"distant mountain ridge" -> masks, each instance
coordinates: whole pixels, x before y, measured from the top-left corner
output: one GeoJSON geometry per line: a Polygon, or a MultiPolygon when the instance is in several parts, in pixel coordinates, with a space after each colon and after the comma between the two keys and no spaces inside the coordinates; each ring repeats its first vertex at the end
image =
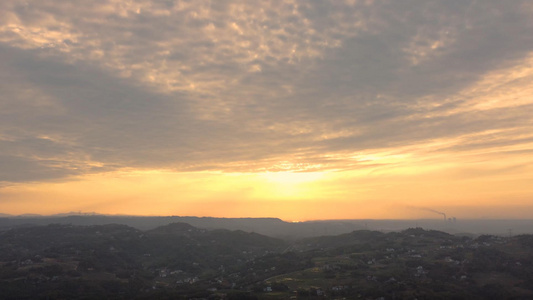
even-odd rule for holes
{"type": "Polygon", "coordinates": [[[441,231],[453,234],[466,233],[477,235],[485,234],[508,235],[510,231],[514,234],[524,234],[533,233],[533,220],[457,220],[457,222],[447,222],[440,219],[410,220],[333,220],[298,222],[299,223],[286,222],[278,218],[227,218],[180,216],[139,216],[117,215],[105,215],[94,213],[72,212],[74,213],[60,214],[51,216],[29,215],[12,216],[8,215],[0,215],[0,230],[25,226],[55,224],[88,225],[123,224],[144,231],[174,223],[186,223],[198,228],[209,229],[241,230],[245,232],[253,232],[273,237],[288,239],[334,235],[342,234],[364,229],[384,232],[404,230],[408,228],[417,227],[441,231]]]}

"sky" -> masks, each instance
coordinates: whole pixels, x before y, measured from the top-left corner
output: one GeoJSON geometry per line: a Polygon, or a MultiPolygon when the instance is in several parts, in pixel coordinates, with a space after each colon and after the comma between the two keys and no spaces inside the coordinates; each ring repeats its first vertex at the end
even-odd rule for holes
{"type": "Polygon", "coordinates": [[[95,0],[2,0],[0,4],[0,214],[87,212],[111,214],[234,217],[277,217],[284,220],[441,218],[439,211],[458,218],[533,218],[533,1],[454,1],[390,1],[326,0],[321,1],[95,0]]]}

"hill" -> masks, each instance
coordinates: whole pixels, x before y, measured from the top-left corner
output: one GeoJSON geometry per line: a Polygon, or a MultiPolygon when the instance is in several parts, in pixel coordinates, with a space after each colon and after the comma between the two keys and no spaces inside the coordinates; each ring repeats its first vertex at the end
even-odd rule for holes
{"type": "Polygon", "coordinates": [[[237,230],[218,229],[210,230],[180,222],[165,225],[145,231],[119,224],[80,226],[57,224],[42,226],[25,226],[0,232],[0,294],[3,299],[154,299],[185,299],[194,298],[217,299],[287,299],[293,297],[305,299],[327,298],[400,299],[485,299],[493,294],[500,299],[527,299],[533,297],[533,239],[531,235],[520,235],[506,238],[488,235],[473,238],[417,228],[387,233],[369,230],[360,230],[340,235],[306,238],[290,242],[254,233],[237,230]]]}

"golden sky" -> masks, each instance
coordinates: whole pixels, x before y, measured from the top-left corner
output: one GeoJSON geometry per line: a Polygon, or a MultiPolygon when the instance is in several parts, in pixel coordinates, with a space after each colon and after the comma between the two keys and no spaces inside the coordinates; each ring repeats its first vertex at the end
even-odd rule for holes
{"type": "Polygon", "coordinates": [[[0,2],[0,214],[87,212],[114,214],[237,217],[277,217],[287,220],[370,218],[441,218],[433,210],[461,218],[533,218],[533,6],[530,1],[334,1],[147,1],[101,0],[97,1],[7,0],[0,2]]]}

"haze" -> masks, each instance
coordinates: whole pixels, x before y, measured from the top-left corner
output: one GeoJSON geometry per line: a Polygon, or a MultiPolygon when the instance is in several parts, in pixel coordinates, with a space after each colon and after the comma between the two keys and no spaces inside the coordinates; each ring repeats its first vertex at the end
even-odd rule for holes
{"type": "Polygon", "coordinates": [[[233,217],[276,217],[285,220],[411,218],[442,218],[432,210],[459,218],[533,218],[533,3],[529,1],[200,1],[117,1],[1,0],[0,6],[0,212],[8,214],[51,214],[76,211],[110,214],[233,217]]]}

